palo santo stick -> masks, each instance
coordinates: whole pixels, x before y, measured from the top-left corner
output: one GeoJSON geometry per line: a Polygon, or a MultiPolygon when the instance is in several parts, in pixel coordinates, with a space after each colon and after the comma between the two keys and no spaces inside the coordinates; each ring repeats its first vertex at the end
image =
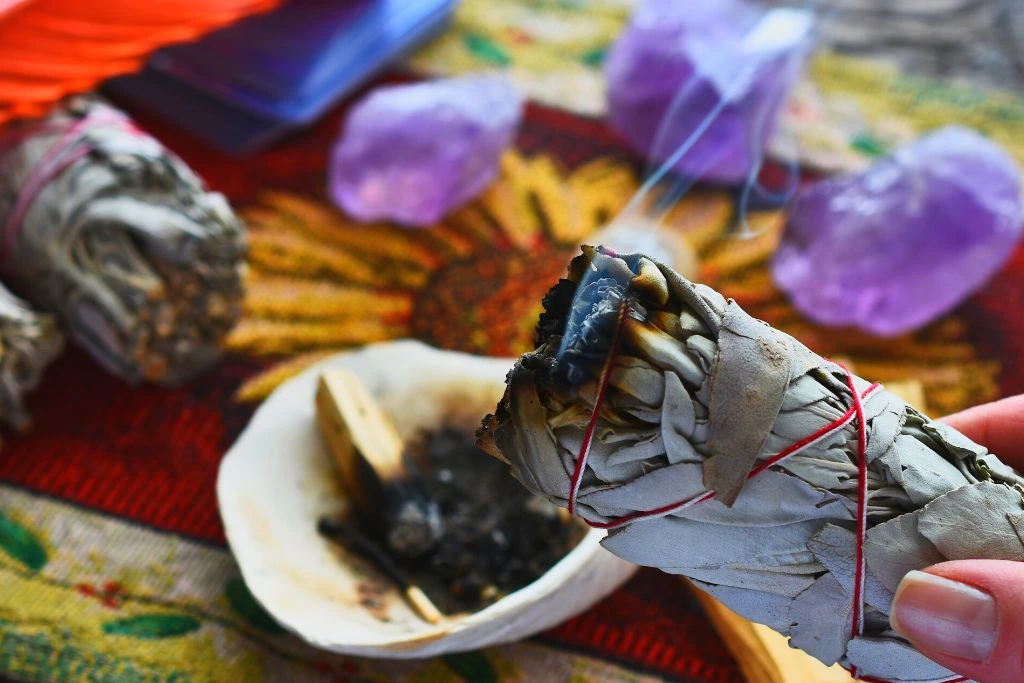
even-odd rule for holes
{"type": "Polygon", "coordinates": [[[404,446],[397,432],[361,382],[352,372],[342,369],[325,371],[321,376],[316,401],[319,423],[341,475],[347,492],[358,509],[367,510],[380,501],[371,499],[377,484],[368,478],[387,484],[408,477],[403,461],[404,446]]]}
{"type": "Polygon", "coordinates": [[[443,532],[439,509],[407,467],[402,440],[387,417],[355,374],[344,369],[333,369],[322,374],[316,401],[319,422],[342,477],[343,483],[353,502],[355,513],[372,537],[382,539],[391,550],[402,555],[413,556],[422,555],[434,546],[443,532]]]}
{"type": "Polygon", "coordinates": [[[437,624],[443,619],[443,615],[422,590],[411,582],[408,577],[394,562],[383,549],[360,533],[352,526],[331,519],[320,519],[317,529],[325,536],[345,546],[350,550],[370,560],[389,578],[397,584],[410,607],[425,621],[431,624],[437,624]]]}
{"type": "MultiPolygon", "coordinates": [[[[316,400],[318,421],[360,523],[375,537],[384,539],[395,552],[411,555],[423,554],[435,544],[442,531],[438,507],[425,494],[405,465],[404,444],[390,421],[355,374],[343,369],[333,369],[321,374],[316,400]]],[[[371,539],[344,525],[321,522],[321,530],[348,545],[371,560],[398,584],[411,608],[428,623],[438,623],[443,616],[418,586],[413,585],[384,550],[371,539]]]]}
{"type": "Polygon", "coordinates": [[[410,584],[404,588],[404,596],[407,601],[421,618],[431,624],[436,624],[443,620],[443,615],[422,590],[417,586],[410,584]]]}

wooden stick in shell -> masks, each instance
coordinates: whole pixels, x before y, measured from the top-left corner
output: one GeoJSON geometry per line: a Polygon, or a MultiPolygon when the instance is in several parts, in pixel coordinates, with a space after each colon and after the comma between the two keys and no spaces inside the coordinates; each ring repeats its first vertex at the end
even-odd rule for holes
{"type": "MultiPolygon", "coordinates": [[[[415,556],[423,554],[435,545],[442,532],[439,510],[434,502],[424,493],[413,472],[407,467],[404,444],[391,422],[356,375],[342,368],[324,372],[321,377],[316,397],[317,414],[320,427],[339,472],[346,492],[352,502],[353,512],[372,540],[384,539],[386,545],[396,553],[415,556]]],[[[397,572],[388,571],[400,585],[408,602],[421,617],[430,623],[437,623],[442,615],[422,591],[397,572]]],[[[377,565],[391,566],[392,562],[383,562],[377,557],[377,565]]]]}

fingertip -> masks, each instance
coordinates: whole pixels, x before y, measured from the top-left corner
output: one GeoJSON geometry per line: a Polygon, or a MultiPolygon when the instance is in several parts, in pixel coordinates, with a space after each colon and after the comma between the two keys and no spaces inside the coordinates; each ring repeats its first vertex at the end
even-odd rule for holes
{"type": "Polygon", "coordinates": [[[947,562],[907,574],[898,588],[890,617],[892,627],[924,654],[949,669],[984,683],[1020,680],[1024,656],[1024,563],[998,560],[968,560],[947,562]]]}
{"type": "Polygon", "coordinates": [[[980,663],[989,659],[996,645],[998,620],[996,603],[991,595],[970,585],[933,574],[916,571],[908,573],[901,583],[894,601],[891,620],[894,629],[927,653],[936,653],[980,663]]]}
{"type": "Polygon", "coordinates": [[[1024,432],[1024,395],[1018,395],[994,402],[980,405],[945,417],[941,421],[959,431],[974,441],[984,446],[1010,464],[1019,467],[1024,467],[1024,441],[1021,437],[1024,432]]]}

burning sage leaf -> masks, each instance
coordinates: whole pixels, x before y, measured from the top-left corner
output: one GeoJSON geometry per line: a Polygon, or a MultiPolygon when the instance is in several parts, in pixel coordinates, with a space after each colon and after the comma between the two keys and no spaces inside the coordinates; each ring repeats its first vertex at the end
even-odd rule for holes
{"type": "Polygon", "coordinates": [[[645,256],[586,247],[544,303],[536,350],[524,355],[508,375],[506,395],[478,432],[480,446],[506,461],[523,484],[557,504],[570,506],[590,524],[610,530],[604,546],[627,560],[687,576],[738,613],[791,636],[791,643],[827,663],[838,662],[863,674],[902,683],[946,680],[951,674],[923,657],[892,631],[888,619],[893,593],[905,572],[953,557],[1024,559],[1024,479],[986,450],[943,424],[931,421],[899,398],[813,353],[794,339],[746,315],[736,303],[645,256]],[[864,565],[856,553],[859,519],[865,522],[864,565]]]}

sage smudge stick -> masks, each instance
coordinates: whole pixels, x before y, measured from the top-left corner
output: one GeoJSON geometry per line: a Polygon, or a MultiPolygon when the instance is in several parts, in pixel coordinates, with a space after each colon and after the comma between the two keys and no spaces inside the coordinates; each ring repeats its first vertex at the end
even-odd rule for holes
{"type": "Polygon", "coordinates": [[[0,139],[0,275],[20,295],[40,309],[56,314],[75,340],[106,368],[130,381],[150,381],[174,386],[209,367],[219,356],[219,342],[240,316],[245,235],[242,225],[221,195],[209,192],[189,168],[153,138],[136,129],[122,113],[94,98],[75,98],[44,119],[7,127],[0,139]]]}
{"type": "Polygon", "coordinates": [[[51,316],[32,311],[25,303],[0,286],[0,423],[17,431],[27,428],[29,419],[23,404],[24,395],[37,386],[45,369],[63,348],[63,338],[51,316]]]}
{"type": "Polygon", "coordinates": [[[509,463],[512,473],[529,489],[573,510],[592,525],[610,529],[604,546],[626,560],[683,575],[742,615],[789,635],[791,643],[830,665],[837,662],[868,680],[937,682],[964,680],[925,658],[891,629],[889,618],[894,591],[905,573],[948,559],[983,558],[1024,560],[1024,481],[1011,468],[952,428],[931,420],[894,395],[855,376],[786,335],[745,314],[736,303],[647,257],[587,247],[546,297],[535,351],[525,354],[508,374],[506,395],[478,432],[480,446],[509,463]]]}

